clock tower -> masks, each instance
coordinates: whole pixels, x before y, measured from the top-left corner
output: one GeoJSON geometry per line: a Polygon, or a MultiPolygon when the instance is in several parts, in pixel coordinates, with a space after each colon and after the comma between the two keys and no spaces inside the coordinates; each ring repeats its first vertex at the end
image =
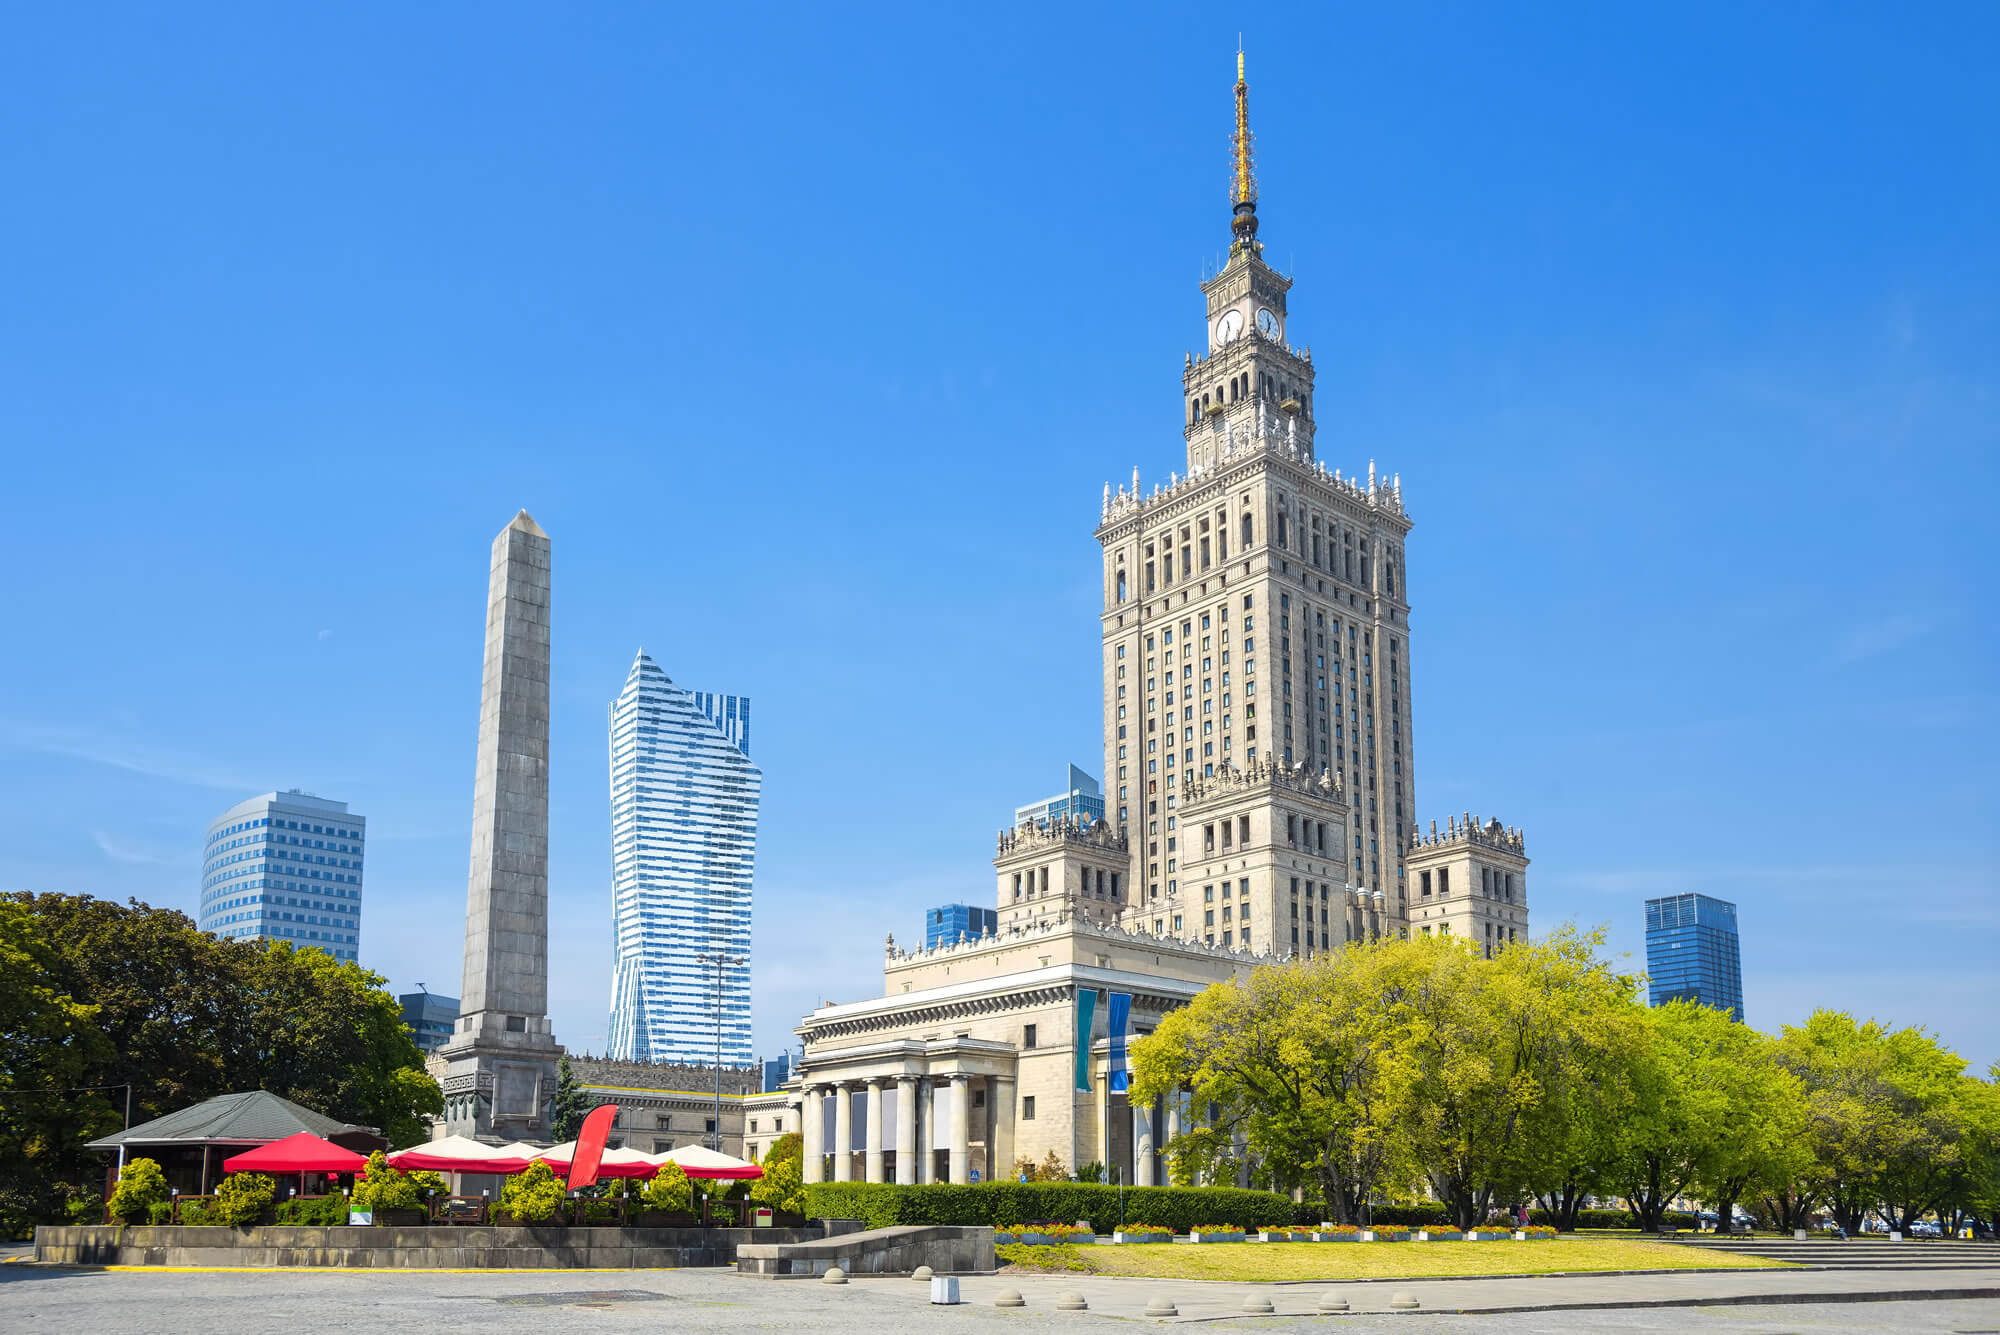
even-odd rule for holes
{"type": "Polygon", "coordinates": [[[1317,458],[1314,370],[1309,349],[1293,341],[1287,301],[1293,281],[1264,261],[1242,53],[1238,54],[1230,192],[1232,237],[1226,264],[1203,283],[1205,349],[1185,356],[1183,390],[1186,469],[1149,489],[1106,486],[1099,528],[1104,577],[1102,631],[1107,818],[1131,849],[1121,919],[1135,929],[1219,946],[1308,955],[1366,937],[1405,934],[1409,924],[1408,834],[1414,819],[1414,752],[1409,700],[1411,648],[1403,546],[1410,527],[1397,483],[1329,468],[1317,458]]]}
{"type": "Polygon", "coordinates": [[[1313,376],[1309,352],[1287,342],[1287,295],[1293,281],[1266,264],[1258,238],[1257,198],[1243,56],[1239,50],[1232,160],[1232,240],[1227,264],[1202,285],[1206,302],[1207,354],[1198,360],[1190,353],[1185,370],[1187,462],[1190,474],[1213,467],[1234,453],[1238,443],[1276,433],[1295,443],[1309,462],[1312,458],[1311,396],[1313,376]]]}

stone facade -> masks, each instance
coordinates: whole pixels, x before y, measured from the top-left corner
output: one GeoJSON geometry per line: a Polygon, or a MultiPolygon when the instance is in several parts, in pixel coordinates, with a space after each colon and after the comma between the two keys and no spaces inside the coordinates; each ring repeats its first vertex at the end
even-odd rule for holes
{"type": "MultiPolygon", "coordinates": [[[[797,1026],[804,1052],[789,1090],[800,1098],[807,1180],[985,1181],[1052,1153],[1071,1169],[1095,1161],[1135,1186],[1165,1181],[1161,1152],[1190,1112],[1182,1095],[1135,1107],[1116,1084],[1107,1003],[1130,996],[1129,1038],[1141,1037],[1205,987],[1268,963],[1432,926],[1500,944],[1527,932],[1522,836],[1493,827],[1422,841],[1416,831],[1406,539],[1411,528],[1398,478],[1343,476],[1316,458],[1312,354],[1287,336],[1290,280],[1263,262],[1247,158],[1239,159],[1229,262],[1204,284],[1208,350],[1183,367],[1186,473],[1151,489],[1106,486],[1100,514],[1105,821],[1060,820],[1001,832],[996,852],[999,929],[982,938],[910,953],[889,944],[880,998],[819,1008],[797,1026]],[[1443,870],[1474,894],[1419,904],[1414,870],[1443,870]],[[1498,897],[1468,902],[1498,875],[1498,897]]],[[[1238,81],[1239,145],[1247,153],[1246,87],[1238,81]]]]}
{"type": "Polygon", "coordinates": [[[1271,956],[1138,932],[1077,914],[1007,929],[980,940],[905,952],[890,942],[884,961],[884,995],[876,1000],[823,1007],[800,1024],[804,1053],[796,1083],[802,1102],[807,1181],[964,1182],[1010,1176],[1021,1158],[1040,1163],[1051,1151],[1067,1166],[1104,1162],[1129,1184],[1148,1185],[1166,1180],[1158,1152],[1183,1111],[1177,1100],[1136,1107],[1112,1087],[1109,994],[1131,995],[1130,1039],[1150,1032],[1162,1017],[1214,982],[1242,975],[1271,956]],[[1084,1088],[1077,1088],[1079,997],[1093,996],[1084,1088]]]}
{"type": "Polygon", "coordinates": [[[560,1049],[547,1018],[547,866],[551,545],[547,534],[522,510],[492,543],[474,803],[461,1006],[455,1029],[438,1053],[444,1064],[445,1132],[499,1141],[547,1139],[560,1049]]]}
{"type": "Polygon", "coordinates": [[[1433,821],[1428,834],[1412,829],[1409,865],[1415,889],[1411,914],[1412,927],[1421,934],[1453,935],[1482,946],[1488,958],[1509,943],[1528,935],[1525,840],[1519,828],[1504,828],[1496,818],[1483,825],[1469,814],[1449,820],[1442,835],[1433,821]]]}

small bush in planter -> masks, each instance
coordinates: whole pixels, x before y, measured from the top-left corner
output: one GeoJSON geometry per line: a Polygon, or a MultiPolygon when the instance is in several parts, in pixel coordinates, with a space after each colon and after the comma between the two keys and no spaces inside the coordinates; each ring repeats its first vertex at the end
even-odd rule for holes
{"type": "Polygon", "coordinates": [[[163,1172],[157,1162],[148,1158],[136,1158],[128,1161],[121,1172],[110,1201],[110,1214],[114,1221],[132,1224],[151,1222],[152,1206],[168,1203],[170,1210],[169,1193],[163,1172]]]}
{"type": "Polygon", "coordinates": [[[171,1201],[155,1201],[148,1206],[144,1222],[150,1225],[170,1225],[173,1221],[173,1205],[171,1201]]]}
{"type": "Polygon", "coordinates": [[[232,1226],[245,1227],[259,1223],[272,1204],[276,1188],[275,1180],[266,1174],[254,1173],[232,1173],[219,1184],[214,1199],[213,1212],[218,1222],[232,1226]]]}
{"type": "Polygon", "coordinates": [[[400,1213],[421,1212],[422,1202],[414,1175],[389,1166],[383,1151],[375,1151],[369,1156],[364,1174],[356,1180],[352,1196],[352,1209],[386,1216],[400,1213]]]}
{"type": "Polygon", "coordinates": [[[524,1171],[509,1178],[502,1188],[498,1205],[499,1210],[515,1221],[523,1223],[542,1223],[556,1220],[561,1213],[565,1198],[564,1186],[556,1180],[546,1161],[536,1160],[524,1171]]]}
{"type": "Polygon", "coordinates": [[[806,1207],[802,1168],[802,1138],[798,1132],[782,1134],[768,1149],[761,1163],[765,1175],[749,1186],[750,1199],[780,1214],[804,1216],[806,1207]]]}
{"type": "Polygon", "coordinates": [[[692,1211],[692,1186],[685,1172],[678,1164],[667,1163],[648,1181],[642,1198],[646,1212],[664,1214],[686,1214],[692,1211]]]}
{"type": "Polygon", "coordinates": [[[347,1224],[349,1205],[347,1198],[339,1195],[298,1197],[279,1202],[275,1209],[275,1218],[280,1225],[336,1226],[347,1224]]]}

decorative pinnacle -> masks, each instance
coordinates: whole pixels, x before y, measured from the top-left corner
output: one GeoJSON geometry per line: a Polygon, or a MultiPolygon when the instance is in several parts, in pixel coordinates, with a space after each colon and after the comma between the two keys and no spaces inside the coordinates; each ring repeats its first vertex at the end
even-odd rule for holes
{"type": "Polygon", "coordinates": [[[1238,75],[1234,90],[1235,100],[1235,130],[1232,142],[1233,155],[1231,197],[1232,207],[1232,230],[1236,239],[1232,245],[1232,255],[1246,251],[1254,253],[1260,248],[1255,238],[1258,226],[1255,209],[1257,195],[1253,164],[1253,139],[1249,127],[1247,105],[1247,83],[1244,71],[1244,52],[1238,47],[1238,75]]]}

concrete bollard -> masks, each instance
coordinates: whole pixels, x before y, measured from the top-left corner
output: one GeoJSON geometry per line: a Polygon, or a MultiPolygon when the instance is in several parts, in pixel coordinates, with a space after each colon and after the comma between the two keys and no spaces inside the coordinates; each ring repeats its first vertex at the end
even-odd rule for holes
{"type": "Polygon", "coordinates": [[[1421,1306],[1415,1296],[1406,1292],[1392,1294],[1389,1305],[1392,1310],[1416,1310],[1421,1306]]]}
{"type": "Polygon", "coordinates": [[[1059,1297],[1055,1305],[1057,1311],[1083,1311],[1088,1310],[1087,1300],[1079,1293],[1072,1291],[1065,1291],[1059,1297]]]}
{"type": "Polygon", "coordinates": [[[1011,1289],[1006,1289],[999,1292],[994,1301],[994,1306],[998,1308],[1016,1308],[1025,1307],[1025,1300],[1019,1291],[1011,1289]]]}
{"type": "Polygon", "coordinates": [[[1144,1311],[1144,1315],[1151,1317],[1170,1317],[1178,1315],[1176,1304],[1168,1297],[1164,1295],[1155,1295],[1150,1299],[1144,1311]]]}
{"type": "Polygon", "coordinates": [[[920,1282],[929,1282],[934,1276],[933,1268],[927,1265],[920,1265],[911,1273],[911,1279],[920,1282]]]}
{"type": "Polygon", "coordinates": [[[1275,1309],[1270,1299],[1260,1294],[1253,1293],[1245,1296],[1240,1310],[1245,1314],[1252,1315],[1269,1315],[1274,1313],[1275,1309]]]}
{"type": "Polygon", "coordinates": [[[1318,1301],[1317,1310],[1322,1314],[1345,1313],[1349,1311],[1349,1303],[1347,1299],[1335,1292],[1329,1292],[1322,1295],[1318,1301]]]}
{"type": "Polygon", "coordinates": [[[828,1269],[822,1277],[822,1282],[831,1285],[843,1285],[848,1283],[848,1278],[845,1272],[837,1265],[828,1269]]]}
{"type": "Polygon", "coordinates": [[[932,1305],[957,1305],[961,1303],[960,1286],[959,1278],[955,1276],[935,1276],[930,1279],[930,1293],[929,1300],[932,1305]]]}

